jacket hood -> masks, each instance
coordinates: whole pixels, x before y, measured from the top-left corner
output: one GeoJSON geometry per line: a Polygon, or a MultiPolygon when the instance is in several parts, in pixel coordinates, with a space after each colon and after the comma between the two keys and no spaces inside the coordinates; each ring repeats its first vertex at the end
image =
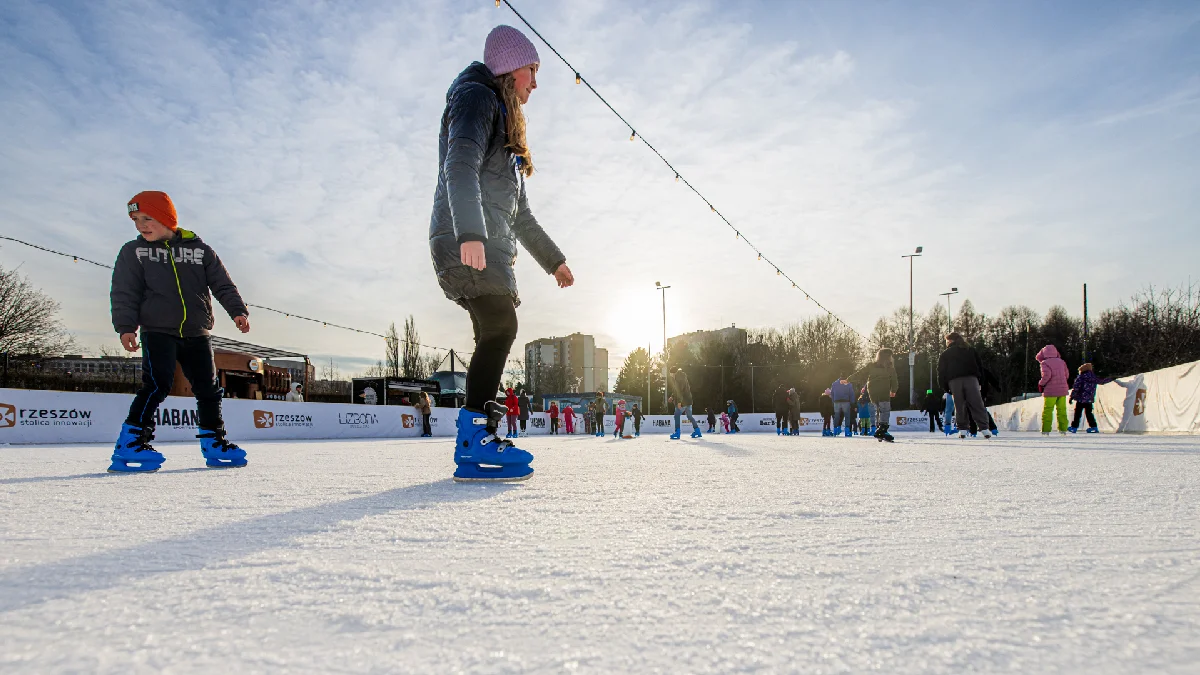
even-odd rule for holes
{"type": "Polygon", "coordinates": [[[1035,357],[1038,362],[1041,362],[1049,358],[1061,358],[1057,349],[1054,345],[1047,345],[1040,350],[1035,357]]]}
{"type": "Polygon", "coordinates": [[[484,63],[478,62],[473,62],[455,78],[446,94],[448,100],[457,90],[470,84],[481,84],[487,87],[500,96],[501,91],[494,76],[484,63]]]}
{"type": "Polygon", "coordinates": [[[291,386],[291,390],[294,391],[298,390],[302,385],[299,383],[292,383],[291,386]]]}

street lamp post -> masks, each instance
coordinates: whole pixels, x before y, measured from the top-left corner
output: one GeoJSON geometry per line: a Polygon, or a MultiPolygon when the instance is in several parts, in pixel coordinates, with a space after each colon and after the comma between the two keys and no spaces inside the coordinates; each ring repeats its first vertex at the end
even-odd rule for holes
{"type": "Polygon", "coordinates": [[[915,354],[913,350],[914,344],[913,277],[913,258],[920,257],[923,251],[923,246],[917,246],[913,254],[900,256],[903,258],[908,258],[910,262],[910,315],[908,343],[908,357],[910,388],[909,404],[911,408],[915,399],[916,394],[914,368],[915,368],[915,354]]]}
{"type": "Polygon", "coordinates": [[[667,401],[669,388],[667,379],[668,375],[668,367],[666,361],[667,344],[666,323],[665,298],[665,291],[672,287],[663,285],[658,281],[656,281],[656,288],[662,292],[663,339],[663,368],[664,390],[664,413],[668,411],[668,406],[667,401]]]}
{"type": "Polygon", "coordinates": [[[950,296],[959,292],[956,287],[952,287],[950,292],[939,294],[946,297],[948,314],[948,332],[953,332],[952,321],[952,313],[950,301],[950,296]]]}

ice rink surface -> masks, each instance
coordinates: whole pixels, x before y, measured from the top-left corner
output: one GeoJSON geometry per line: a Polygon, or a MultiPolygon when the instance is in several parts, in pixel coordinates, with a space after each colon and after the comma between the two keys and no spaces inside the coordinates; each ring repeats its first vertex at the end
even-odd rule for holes
{"type": "Polygon", "coordinates": [[[278,442],[249,446],[249,468],[207,471],[194,445],[161,444],[168,461],[157,475],[104,474],[110,449],[102,446],[0,446],[0,672],[193,673],[587,672],[682,673],[1200,672],[1200,438],[1007,435],[987,442],[909,434],[891,446],[868,440],[764,435],[710,436],[697,440],[536,437],[522,443],[537,455],[533,480],[510,486],[453,484],[448,440],[278,442]]]}

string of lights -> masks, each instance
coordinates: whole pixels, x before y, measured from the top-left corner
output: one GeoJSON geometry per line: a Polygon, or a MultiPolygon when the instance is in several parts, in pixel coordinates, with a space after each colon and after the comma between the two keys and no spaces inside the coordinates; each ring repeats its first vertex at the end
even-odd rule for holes
{"type": "Polygon", "coordinates": [[[676,182],[682,183],[701,199],[735,234],[735,239],[742,241],[756,253],[759,260],[768,263],[779,275],[792,284],[792,288],[804,293],[805,299],[813,303],[839,324],[857,335],[865,341],[870,342],[869,338],[848,324],[804,289],[777,264],[764,255],[761,250],[742,233],[702,192],[683,176],[681,172],[620,113],[586,79],[512,4],[509,0],[495,0],[495,4],[498,9],[502,3],[567,66],[574,75],[576,84],[584,84],[630,131],[630,141],[639,140],[657,156],[674,175],[676,182]]]}
{"type": "MultiPolygon", "coordinates": [[[[372,336],[387,339],[386,335],[374,332],[301,315],[291,312],[251,303],[246,303],[247,307],[258,309],[282,315],[287,318],[292,318],[313,323],[318,323],[325,327],[334,328],[372,336]]],[[[38,245],[8,236],[0,235],[0,240],[6,240],[48,253],[66,258],[70,258],[75,262],[82,262],[105,269],[113,269],[112,265],[98,262],[78,255],[66,253],[38,245]]],[[[417,343],[421,347],[437,351],[450,352],[449,348],[417,343]]],[[[470,354],[473,352],[464,352],[453,350],[458,354],[470,354]]]]}

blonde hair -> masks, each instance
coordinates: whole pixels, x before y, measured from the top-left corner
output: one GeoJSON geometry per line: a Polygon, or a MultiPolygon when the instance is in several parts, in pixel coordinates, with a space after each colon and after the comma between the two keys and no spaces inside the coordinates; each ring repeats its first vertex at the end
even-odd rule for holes
{"type": "Polygon", "coordinates": [[[515,78],[509,73],[499,77],[497,82],[500,86],[503,102],[507,112],[506,119],[507,142],[505,147],[515,155],[522,159],[521,172],[527,177],[531,176],[534,171],[531,152],[528,146],[526,131],[526,121],[523,111],[522,104],[516,90],[515,78]]]}
{"type": "Polygon", "coordinates": [[[1088,371],[1093,371],[1093,364],[1089,363],[1084,363],[1078,368],[1078,372],[1081,374],[1088,371]]]}

